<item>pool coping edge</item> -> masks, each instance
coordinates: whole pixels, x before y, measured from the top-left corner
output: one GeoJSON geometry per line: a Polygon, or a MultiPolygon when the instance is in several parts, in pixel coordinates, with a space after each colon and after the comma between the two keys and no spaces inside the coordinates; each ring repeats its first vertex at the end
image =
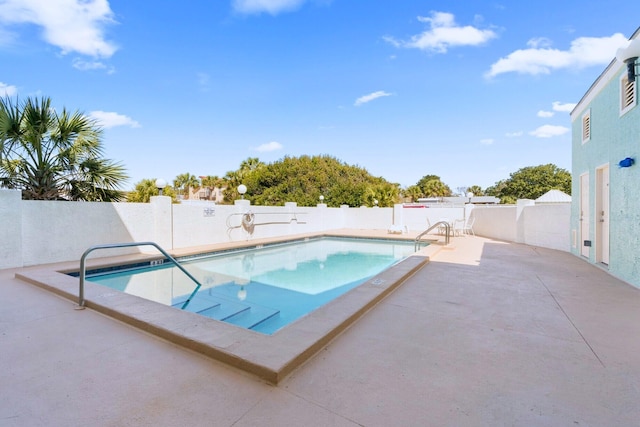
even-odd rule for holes
{"type": "MultiPolygon", "coordinates": [[[[370,279],[366,282],[272,335],[265,335],[192,313],[181,311],[152,301],[126,294],[89,282],[85,286],[86,307],[168,341],[204,355],[230,366],[258,377],[272,384],[276,384],[306,362],[427,263],[442,246],[433,245],[425,248],[370,279]]],[[[77,303],[78,279],[63,273],[64,269],[52,265],[44,268],[31,268],[16,272],[16,278],[50,291],[77,303]]]]}

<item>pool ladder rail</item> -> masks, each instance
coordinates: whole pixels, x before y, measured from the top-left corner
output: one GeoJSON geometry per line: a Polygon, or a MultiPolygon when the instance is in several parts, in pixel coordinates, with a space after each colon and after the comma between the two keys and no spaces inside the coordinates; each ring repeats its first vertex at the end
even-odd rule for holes
{"type": "Polygon", "coordinates": [[[196,287],[189,297],[184,302],[181,308],[183,309],[187,307],[191,300],[203,285],[191,274],[174,258],[157,244],[153,242],[130,242],[128,243],[119,243],[96,245],[89,248],[84,252],[80,260],[79,283],[79,290],[78,305],[77,309],[85,309],[84,286],[86,275],[86,257],[92,252],[99,249],[108,249],[132,247],[145,246],[153,246],[172,263],[188,276],[196,285],[196,287]]]}
{"type": "Polygon", "coordinates": [[[432,225],[426,230],[419,234],[415,239],[414,247],[414,251],[418,252],[421,238],[426,235],[431,231],[437,228],[444,227],[445,231],[445,245],[448,245],[450,243],[451,229],[451,225],[446,221],[439,221],[432,225]]]}

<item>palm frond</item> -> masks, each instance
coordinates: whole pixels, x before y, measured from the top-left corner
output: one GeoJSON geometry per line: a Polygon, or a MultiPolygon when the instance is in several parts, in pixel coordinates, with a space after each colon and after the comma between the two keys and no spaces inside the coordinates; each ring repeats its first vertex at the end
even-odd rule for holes
{"type": "Polygon", "coordinates": [[[0,99],[0,185],[7,188],[18,188],[23,190],[23,198],[31,199],[104,200],[120,200],[123,196],[119,188],[128,178],[123,166],[107,159],[103,159],[102,131],[95,121],[79,112],[69,113],[65,108],[59,113],[52,108],[50,98],[28,98],[25,102],[13,101],[8,98],[0,99]]]}

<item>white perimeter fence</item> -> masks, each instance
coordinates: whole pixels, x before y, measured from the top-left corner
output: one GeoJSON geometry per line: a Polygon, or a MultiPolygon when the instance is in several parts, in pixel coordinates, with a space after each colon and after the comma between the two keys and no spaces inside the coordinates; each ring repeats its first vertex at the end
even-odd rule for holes
{"type": "MultiPolygon", "coordinates": [[[[321,205],[314,207],[299,207],[294,203],[288,203],[284,206],[251,206],[247,200],[238,200],[235,205],[216,205],[208,203],[192,203],[172,204],[169,197],[153,197],[151,203],[66,202],[62,201],[23,201],[18,190],[0,190],[0,269],[79,260],[85,250],[94,245],[112,243],[154,241],[166,250],[209,244],[341,229],[387,230],[393,225],[394,230],[420,232],[441,219],[463,219],[470,215],[475,218],[473,228],[477,235],[537,246],[569,251],[570,204],[537,205],[530,201],[519,201],[517,206],[452,206],[409,208],[398,205],[392,208],[331,208],[321,205]]],[[[101,251],[100,257],[137,252],[135,248],[101,251]]]]}

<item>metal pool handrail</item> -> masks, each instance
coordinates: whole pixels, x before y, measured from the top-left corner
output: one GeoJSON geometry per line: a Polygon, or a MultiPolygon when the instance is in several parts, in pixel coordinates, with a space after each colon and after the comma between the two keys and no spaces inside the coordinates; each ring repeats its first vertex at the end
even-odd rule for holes
{"type": "Polygon", "coordinates": [[[415,238],[414,249],[417,252],[420,240],[420,239],[434,229],[441,226],[445,226],[445,243],[447,246],[450,242],[450,233],[451,225],[446,221],[439,221],[421,233],[415,238]]]}
{"type": "Polygon", "coordinates": [[[153,242],[131,242],[129,243],[123,243],[105,244],[93,246],[87,249],[82,256],[80,261],[79,284],[79,295],[78,302],[79,308],[84,308],[85,304],[84,293],[84,287],[86,272],[86,257],[93,251],[99,249],[107,249],[142,246],[153,246],[167,258],[171,262],[188,276],[197,285],[195,289],[183,305],[182,308],[184,308],[189,304],[191,299],[199,289],[202,286],[197,279],[190,274],[182,265],[157,244],[153,242]]]}

